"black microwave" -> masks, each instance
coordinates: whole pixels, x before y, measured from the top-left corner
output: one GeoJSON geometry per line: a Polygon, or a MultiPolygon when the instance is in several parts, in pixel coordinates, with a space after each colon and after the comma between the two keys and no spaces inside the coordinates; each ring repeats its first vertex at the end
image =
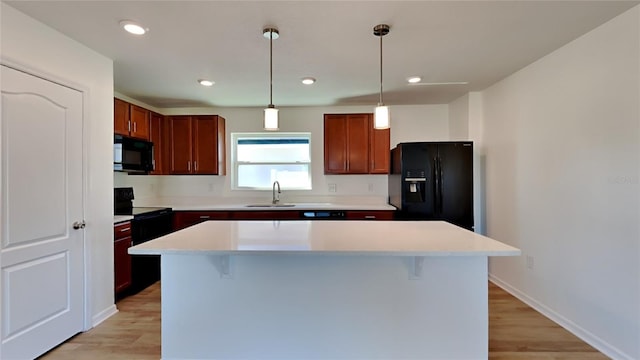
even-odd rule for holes
{"type": "Polygon", "coordinates": [[[119,135],[114,135],[114,171],[118,171],[140,173],[146,173],[154,170],[153,143],[148,141],[131,138],[119,135]]]}

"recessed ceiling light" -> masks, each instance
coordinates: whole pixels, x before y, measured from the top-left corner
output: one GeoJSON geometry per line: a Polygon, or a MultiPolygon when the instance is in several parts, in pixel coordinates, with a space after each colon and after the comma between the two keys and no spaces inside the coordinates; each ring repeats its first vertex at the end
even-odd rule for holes
{"type": "Polygon", "coordinates": [[[410,83],[419,83],[421,81],[421,77],[417,76],[414,76],[410,77],[406,80],[410,83]]]}
{"type": "Polygon", "coordinates": [[[304,77],[306,78],[302,78],[302,80],[301,80],[303,84],[308,85],[314,84],[316,81],[316,79],[312,77],[304,77]]]}
{"type": "Polygon", "coordinates": [[[210,80],[202,79],[198,80],[198,81],[201,85],[209,87],[215,84],[215,82],[210,80]]]}
{"type": "Polygon", "coordinates": [[[149,29],[142,26],[132,21],[128,20],[122,20],[121,22],[120,20],[120,25],[128,32],[135,35],[142,35],[146,33],[149,29]]]}

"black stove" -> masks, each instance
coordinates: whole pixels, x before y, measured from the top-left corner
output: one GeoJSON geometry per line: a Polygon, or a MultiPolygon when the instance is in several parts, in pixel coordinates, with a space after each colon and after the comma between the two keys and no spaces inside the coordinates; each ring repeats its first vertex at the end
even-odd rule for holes
{"type": "Polygon", "coordinates": [[[171,211],[171,208],[163,207],[133,207],[134,193],[132,187],[122,187],[120,188],[114,188],[114,215],[130,215],[134,216],[134,219],[141,217],[145,217],[157,215],[171,211]]]}
{"type": "Polygon", "coordinates": [[[145,216],[156,215],[165,211],[171,211],[171,208],[161,207],[131,207],[119,209],[115,211],[115,215],[131,215],[135,217],[145,216]]]}
{"type": "MultiPolygon", "coordinates": [[[[120,188],[114,188],[114,215],[132,215],[133,219],[131,223],[132,239],[132,244],[137,245],[170,233],[173,231],[173,213],[171,208],[165,207],[133,207],[133,201],[134,197],[133,188],[129,187],[124,187],[120,188]]],[[[149,255],[134,255],[132,258],[132,284],[127,293],[135,293],[147,287],[160,279],[160,260],[159,256],[149,255]]]]}

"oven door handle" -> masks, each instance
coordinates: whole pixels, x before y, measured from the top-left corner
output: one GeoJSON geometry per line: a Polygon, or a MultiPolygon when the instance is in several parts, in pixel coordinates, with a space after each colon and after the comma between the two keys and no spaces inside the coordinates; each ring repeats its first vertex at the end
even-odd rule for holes
{"type": "Polygon", "coordinates": [[[135,215],[133,220],[136,221],[149,219],[154,218],[161,216],[167,215],[172,213],[172,209],[166,209],[168,210],[163,210],[158,212],[154,212],[146,214],[141,214],[135,215]]]}

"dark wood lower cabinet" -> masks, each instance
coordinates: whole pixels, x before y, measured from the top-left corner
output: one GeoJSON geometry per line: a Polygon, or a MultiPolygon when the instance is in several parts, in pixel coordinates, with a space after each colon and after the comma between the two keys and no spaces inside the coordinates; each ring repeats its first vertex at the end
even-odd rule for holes
{"type": "MultiPolygon", "coordinates": [[[[208,220],[310,220],[301,215],[307,210],[240,210],[236,211],[174,211],[174,228],[176,231],[208,220]]],[[[350,210],[344,211],[345,215],[344,220],[393,220],[395,211],[391,210],[375,210],[371,211],[365,210],[350,210]]]]}
{"type": "Polygon", "coordinates": [[[127,289],[132,284],[131,269],[131,255],[128,254],[128,248],[132,246],[131,227],[131,222],[126,222],[122,223],[114,224],[114,290],[116,295],[127,289]]]}
{"type": "Polygon", "coordinates": [[[273,211],[237,211],[231,212],[231,219],[236,220],[301,220],[300,211],[290,210],[275,210],[273,211]]]}
{"type": "Polygon", "coordinates": [[[178,230],[183,229],[202,222],[210,220],[229,220],[229,211],[174,211],[174,230],[178,230]]]}
{"type": "MultiPolygon", "coordinates": [[[[309,220],[301,214],[307,210],[238,210],[236,211],[174,211],[174,221],[173,226],[174,232],[205,221],[216,220],[309,220]]],[[[114,224],[114,289],[116,295],[123,293],[126,289],[132,290],[132,259],[127,250],[132,244],[131,221],[114,224]]],[[[346,210],[344,220],[394,220],[394,211],[386,210],[371,211],[363,210],[346,210]]]]}

